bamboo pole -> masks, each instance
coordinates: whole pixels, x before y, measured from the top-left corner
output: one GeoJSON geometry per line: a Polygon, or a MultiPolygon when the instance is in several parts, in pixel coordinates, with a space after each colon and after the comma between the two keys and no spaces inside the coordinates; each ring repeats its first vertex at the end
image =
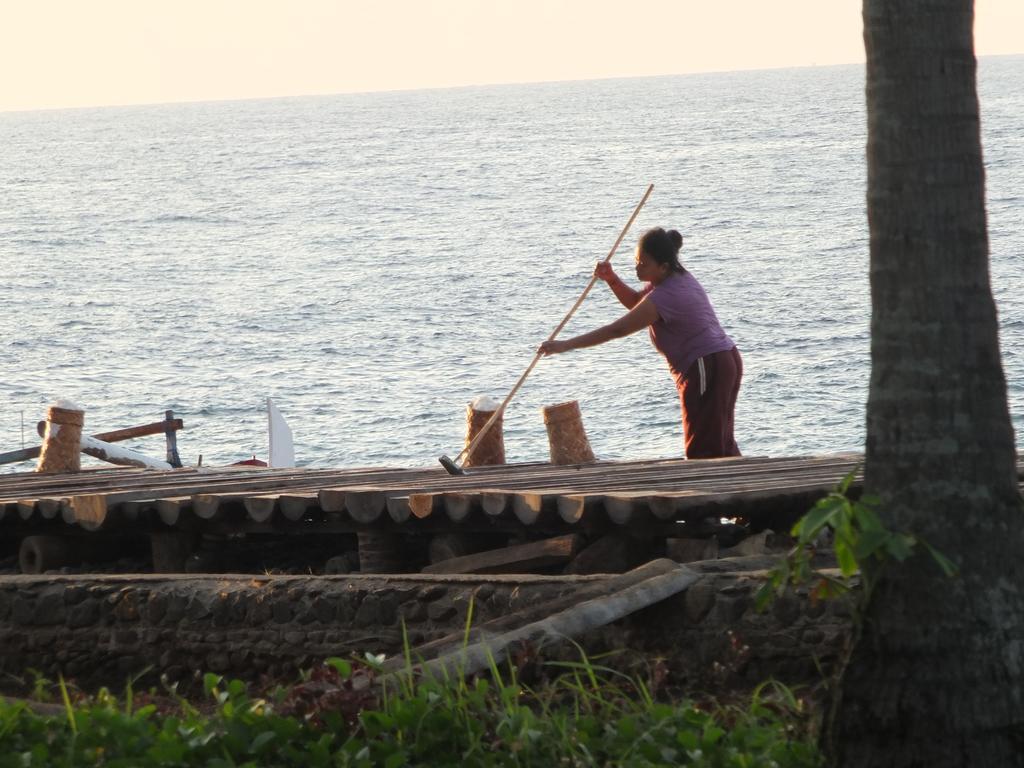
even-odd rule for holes
{"type": "MultiPolygon", "coordinates": [[[[503,414],[508,404],[528,377],[543,355],[539,350],[529,365],[499,407],[479,431],[476,436],[454,459],[455,464],[464,456],[468,457],[495,423],[503,414]]],[[[610,261],[647,200],[654,189],[654,185],[650,184],[604,260],[605,264],[610,261]]],[[[579,297],[550,335],[547,340],[551,341],[556,338],[585,299],[598,279],[596,274],[592,277],[579,297]]]]}

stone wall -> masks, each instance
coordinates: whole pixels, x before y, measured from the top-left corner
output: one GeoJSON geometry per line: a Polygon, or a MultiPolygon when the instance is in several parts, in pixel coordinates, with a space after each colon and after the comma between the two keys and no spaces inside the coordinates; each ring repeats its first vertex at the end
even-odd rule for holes
{"type": "MultiPolygon", "coordinates": [[[[471,600],[475,624],[572,592],[577,586],[605,578],[600,576],[281,576],[0,576],[0,672],[21,678],[31,668],[50,676],[59,672],[81,684],[123,686],[127,679],[144,671],[150,682],[163,672],[169,679],[186,682],[207,671],[249,679],[288,676],[327,657],[369,652],[396,655],[403,647],[402,620],[413,646],[463,629],[471,600]]],[[[848,613],[843,603],[812,603],[801,597],[784,598],[763,614],[754,610],[753,595],[762,582],[758,574],[731,571],[727,562],[690,565],[705,572],[700,580],[684,592],[580,639],[588,653],[618,651],[619,667],[639,658],[663,657],[677,683],[702,687],[718,685],[726,677],[753,682],[772,676],[792,682],[811,680],[834,662],[847,631],[848,613]]],[[[549,653],[569,657],[579,652],[567,644],[549,653]]]]}

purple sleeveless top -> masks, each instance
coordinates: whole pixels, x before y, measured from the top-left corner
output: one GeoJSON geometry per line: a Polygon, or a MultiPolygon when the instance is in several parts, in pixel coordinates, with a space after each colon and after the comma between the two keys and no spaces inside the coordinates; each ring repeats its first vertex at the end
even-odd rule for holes
{"type": "Polygon", "coordinates": [[[673,376],[678,383],[692,364],[699,358],[711,354],[732,349],[735,345],[733,341],[723,330],[705,291],[698,281],[688,272],[673,273],[656,286],[649,283],[641,290],[642,297],[649,297],[657,309],[660,319],[649,327],[649,334],[655,348],[665,356],[673,376]]]}

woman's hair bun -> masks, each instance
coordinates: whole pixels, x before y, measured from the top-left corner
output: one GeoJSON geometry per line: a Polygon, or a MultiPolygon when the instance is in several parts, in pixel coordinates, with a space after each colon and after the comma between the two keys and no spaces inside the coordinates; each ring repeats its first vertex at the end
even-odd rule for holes
{"type": "Polygon", "coordinates": [[[647,231],[642,235],[638,244],[640,251],[651,256],[658,263],[669,267],[674,271],[681,272],[685,271],[679,261],[678,256],[683,240],[681,234],[676,230],[666,230],[660,227],[656,227],[647,231]]]}

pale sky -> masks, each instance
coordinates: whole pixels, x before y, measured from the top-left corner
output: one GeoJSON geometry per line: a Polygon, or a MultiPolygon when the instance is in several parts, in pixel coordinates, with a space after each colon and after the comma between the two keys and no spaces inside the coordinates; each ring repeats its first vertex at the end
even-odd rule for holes
{"type": "MultiPolygon", "coordinates": [[[[45,108],[212,100],[437,87],[477,84],[585,79],[863,62],[860,0],[503,0],[77,0],[0,0],[0,111],[45,108]]],[[[1024,0],[976,0],[976,51],[979,56],[1024,53],[1024,0]]]]}

